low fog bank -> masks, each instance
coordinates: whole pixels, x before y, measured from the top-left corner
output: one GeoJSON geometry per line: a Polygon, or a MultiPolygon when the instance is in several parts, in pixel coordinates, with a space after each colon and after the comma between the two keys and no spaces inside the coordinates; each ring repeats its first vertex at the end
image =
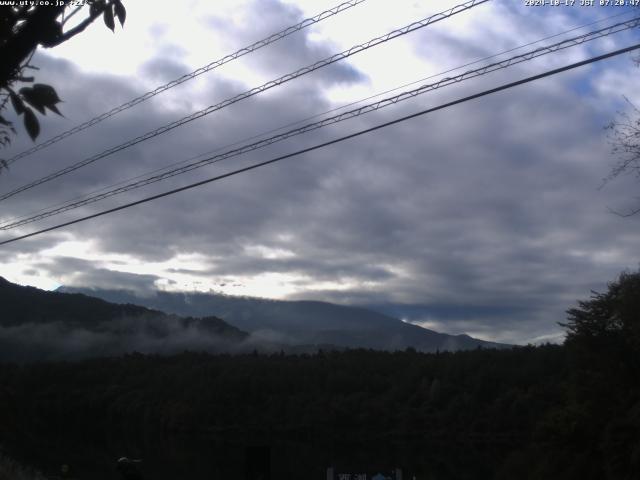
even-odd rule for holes
{"type": "Polygon", "coordinates": [[[93,357],[116,356],[128,353],[137,352],[148,354],[172,354],[188,350],[215,353],[229,353],[246,350],[256,341],[240,330],[227,328],[222,332],[213,318],[183,318],[175,316],[149,316],[142,318],[120,318],[91,325],[84,325],[77,322],[24,323],[19,325],[0,327],[0,361],[28,362],[32,361],[75,360],[93,357]]]}
{"type": "Polygon", "coordinates": [[[91,358],[120,356],[133,353],[169,355],[187,351],[217,354],[242,354],[256,351],[260,353],[313,353],[321,349],[331,350],[339,349],[331,345],[294,345],[296,339],[268,330],[257,331],[249,334],[237,329],[227,329],[223,332],[219,332],[214,318],[184,318],[176,316],[162,316],[142,318],[121,318],[89,326],[72,322],[28,323],[12,326],[0,326],[0,362],[12,362],[23,363],[57,361],[75,361],[91,358]]]}

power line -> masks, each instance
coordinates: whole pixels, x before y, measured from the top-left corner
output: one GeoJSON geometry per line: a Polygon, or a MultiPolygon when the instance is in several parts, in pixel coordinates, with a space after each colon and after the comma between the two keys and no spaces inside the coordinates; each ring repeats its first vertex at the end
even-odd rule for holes
{"type": "Polygon", "coordinates": [[[155,200],[187,190],[271,164],[338,143],[430,113],[450,107],[537,80],[632,51],[640,49],[640,43],[634,45],[585,60],[554,69],[513,82],[489,89],[472,95],[387,122],[344,136],[265,161],[242,168],[181,187],[113,208],[24,235],[0,242],[0,246],[28,238],[115,212],[155,200]]]}
{"type": "Polygon", "coordinates": [[[473,65],[492,59],[517,50],[597,24],[622,16],[626,16],[634,12],[625,11],[557,33],[475,60],[417,80],[412,81],[384,91],[342,105],[289,123],[284,125],[261,132],[212,149],[202,153],[126,179],[117,182],[94,190],[88,193],[77,196],[65,201],[21,215],[0,222],[0,230],[8,224],[46,211],[51,208],[66,205],[72,201],[82,199],[154,173],[161,172],[177,165],[181,165],[201,158],[211,154],[264,136],[329,114],[399,90],[461,69],[473,65]]]}
{"type": "Polygon", "coordinates": [[[331,109],[293,122],[246,137],[180,161],[168,164],[164,166],[117,182],[94,190],[88,193],[77,196],[49,207],[42,208],[27,214],[20,215],[1,222],[0,229],[4,226],[14,222],[46,211],[51,208],[66,205],[75,200],[83,199],[134,180],[180,165],[199,159],[211,154],[264,136],[335,112],[404,88],[459,70],[468,66],[474,65],[532,45],[576,31],[615,18],[628,15],[633,12],[626,11],[618,14],[611,15],[595,21],[580,25],[556,34],[551,35],[487,56],[411,82],[407,83],[331,109]]]}
{"type": "Polygon", "coordinates": [[[366,1],[367,0],[350,0],[297,23],[237,51],[212,62],[178,78],[173,80],[127,102],[85,122],[70,129],[20,153],[8,159],[7,164],[9,165],[20,159],[56,143],[72,135],[95,125],[102,121],[145,101],[161,93],[221,66],[245,55],[265,47],[294,33],[324,20],[366,1]]]}
{"type": "Polygon", "coordinates": [[[116,146],[39,179],[17,188],[7,193],[0,195],[0,201],[7,199],[21,192],[30,189],[95,162],[110,155],[157,136],[228,106],[299,77],[368,49],[450,17],[491,0],[470,0],[464,3],[410,24],[406,26],[352,47],[344,51],[259,86],[187,116],[116,146]]]}
{"type": "Polygon", "coordinates": [[[5,220],[0,222],[0,229],[20,220],[32,217],[42,212],[46,212],[52,208],[64,206],[76,200],[84,199],[99,193],[152,174],[167,170],[178,165],[183,165],[189,162],[199,159],[216,152],[236,146],[248,141],[260,138],[285,129],[329,114],[399,90],[461,69],[473,65],[492,59],[517,50],[594,25],[622,16],[626,16],[634,12],[625,11],[591,22],[514,47],[446,70],[369,96],[302,119],[237,140],[233,142],[202,153],[126,179],[117,182],[94,190],[88,193],[77,196],[62,202],[5,220]]]}
{"type": "Polygon", "coordinates": [[[177,162],[170,163],[162,167],[133,176],[77,196],[59,203],[7,219],[0,222],[0,230],[13,228],[15,222],[24,219],[31,219],[39,213],[46,212],[53,208],[65,206],[71,202],[89,197],[151,174],[167,170],[178,165],[182,165],[209,155],[264,136],[329,114],[399,90],[461,69],[469,66],[477,64],[532,45],[601,23],[623,16],[629,16],[633,11],[623,11],[623,12],[607,16],[594,21],[576,26],[564,31],[554,34],[478,59],[463,64],[392,88],[330,109],[289,123],[284,125],[255,134],[215,148],[177,162]]]}
{"type": "Polygon", "coordinates": [[[455,77],[447,78],[435,83],[421,86],[417,89],[402,93],[362,107],[271,137],[213,157],[207,158],[185,166],[118,188],[71,203],[65,202],[62,207],[49,210],[43,209],[43,213],[34,215],[23,220],[5,224],[0,226],[1,231],[14,228],[83,206],[138,188],[214,163],[249,152],[291,137],[383,108],[424,93],[517,64],[547,54],[577,45],[640,25],[640,17],[626,22],[622,22],[596,31],[591,32],[544,47],[474,70],[468,71],[455,77]]]}
{"type": "Polygon", "coordinates": [[[632,11],[625,11],[617,14],[610,15],[594,21],[576,26],[570,29],[535,40],[461,65],[395,87],[342,105],[289,123],[284,125],[255,134],[215,148],[202,153],[126,179],[99,188],[85,194],[82,194],[62,202],[5,220],[0,222],[0,230],[19,220],[30,218],[38,214],[60,206],[65,206],[71,202],[89,197],[151,174],[167,170],[172,167],[185,164],[194,160],[199,159],[211,154],[264,136],[329,114],[399,90],[425,81],[434,78],[440,77],[448,73],[495,58],[550,39],[559,37],[584,28],[605,22],[614,18],[631,15],[632,11]]]}
{"type": "Polygon", "coordinates": [[[431,91],[480,76],[552,53],[626,30],[640,26],[640,16],[634,19],[619,23],[547,46],[541,47],[525,53],[472,70],[467,71],[457,76],[446,78],[434,83],[423,85],[415,89],[365,105],[360,107],[262,140],[167,171],[102,193],[83,198],[77,201],[66,202],[62,206],[42,211],[27,218],[0,225],[0,230],[8,230],[81,207],[120,194],[215,163],[282,141],[286,139],[387,107],[431,91]]]}

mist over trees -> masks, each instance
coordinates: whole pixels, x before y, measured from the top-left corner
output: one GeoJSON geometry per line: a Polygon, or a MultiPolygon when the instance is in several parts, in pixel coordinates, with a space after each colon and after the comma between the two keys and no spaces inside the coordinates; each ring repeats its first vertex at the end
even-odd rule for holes
{"type": "Polygon", "coordinates": [[[0,320],[0,361],[26,362],[31,361],[73,360],[101,356],[115,356],[133,352],[170,354],[190,350],[210,352],[236,352],[255,348],[247,333],[213,316],[198,318],[187,316],[169,315],[162,312],[131,304],[116,304],[80,294],[62,294],[13,284],[0,277],[0,302],[2,309],[0,320]]]}

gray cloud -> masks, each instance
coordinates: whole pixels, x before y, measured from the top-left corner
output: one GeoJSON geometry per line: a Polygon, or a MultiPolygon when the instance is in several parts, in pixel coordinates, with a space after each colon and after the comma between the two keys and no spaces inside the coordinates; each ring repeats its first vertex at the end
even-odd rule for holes
{"type": "MultiPolygon", "coordinates": [[[[225,38],[234,40],[228,44],[228,50],[233,51],[241,47],[252,43],[299,22],[306,18],[296,6],[283,3],[279,0],[256,0],[247,10],[247,19],[240,25],[211,16],[207,21],[210,27],[223,33],[225,38]]],[[[247,61],[259,71],[268,73],[274,77],[278,77],[324,59],[342,50],[334,45],[319,44],[309,41],[308,29],[303,31],[289,36],[261,50],[259,54],[250,56],[247,61]]],[[[346,62],[338,62],[311,74],[311,80],[325,86],[335,84],[348,84],[367,81],[367,76],[346,62]]]]}
{"type": "MultiPolygon", "coordinates": [[[[542,81],[478,100],[284,162],[65,230],[0,250],[0,259],[15,259],[20,254],[34,254],[72,236],[92,240],[99,252],[128,254],[142,261],[165,261],[179,254],[202,254],[208,262],[193,278],[231,280],[262,273],[290,274],[300,291],[291,297],[370,305],[423,306],[429,317],[417,316],[412,320],[432,322],[446,332],[479,334],[484,338],[521,342],[558,333],[565,309],[594,289],[600,290],[623,269],[637,267],[637,221],[608,214],[606,207],[624,205],[637,194],[638,183],[623,180],[614,188],[596,189],[607,172],[610,158],[602,128],[614,114],[607,97],[585,97],[575,83],[584,81],[585,72],[542,81]],[[259,246],[290,252],[289,256],[267,259],[249,248],[259,246]],[[457,310],[455,315],[444,314],[441,305],[457,310]]],[[[304,79],[237,105],[154,140],[8,202],[4,214],[18,214],[70,196],[193,155],[331,108],[318,86],[325,82],[361,82],[367,79],[343,66],[320,76],[304,79]]],[[[207,79],[206,93],[201,97],[180,92],[146,105],[18,165],[0,179],[4,189],[32,178],[34,165],[48,171],[179,117],[211,97],[221,98],[243,90],[244,85],[215,76],[207,79]]],[[[107,207],[301,148],[516,78],[534,67],[527,66],[422,97],[414,102],[290,141],[105,203],[107,207]]],[[[106,105],[135,96],[141,87],[130,79],[85,74],[71,64],[42,55],[38,58],[52,84],[60,87],[65,115],[74,121],[102,111],[106,105]]],[[[150,287],[159,278],[153,275],[134,276],[61,258],[36,266],[42,275],[70,276],[86,285],[150,287]]],[[[302,33],[249,60],[261,72],[273,77],[328,54],[332,46],[310,44],[302,33]]],[[[212,28],[227,29],[229,38],[241,46],[302,18],[297,8],[273,2],[260,2],[260,31],[213,21],[212,28]]],[[[460,63],[483,53],[481,47],[458,42],[445,51],[460,63]]],[[[146,66],[169,76],[176,64],[154,60],[146,66]]],[[[67,127],[72,120],[58,119],[43,123],[48,132],[67,127]]],[[[447,38],[444,30],[429,40],[438,43],[447,38]]]]}
{"type": "Polygon", "coordinates": [[[184,64],[172,59],[168,58],[163,54],[162,56],[156,57],[144,63],[140,69],[140,75],[146,80],[159,85],[164,84],[191,72],[190,69],[184,64]]]}
{"type": "Polygon", "coordinates": [[[45,271],[49,274],[64,280],[65,283],[71,285],[88,285],[95,288],[116,289],[125,287],[140,292],[147,292],[156,288],[154,282],[160,278],[153,275],[134,274],[116,271],[94,265],[93,262],[77,258],[60,256],[55,258],[51,261],[44,263],[36,264],[36,268],[41,271],[45,271]]]}

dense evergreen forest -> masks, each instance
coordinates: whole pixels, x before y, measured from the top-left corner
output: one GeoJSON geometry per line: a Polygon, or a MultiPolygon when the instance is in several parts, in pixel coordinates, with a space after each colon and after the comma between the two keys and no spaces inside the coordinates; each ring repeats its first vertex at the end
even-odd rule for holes
{"type": "MultiPolygon", "coordinates": [[[[271,354],[216,355],[188,352],[171,356],[131,355],[66,363],[4,364],[0,365],[0,440],[7,451],[27,461],[29,444],[41,452],[46,445],[74,438],[90,443],[113,431],[129,437],[206,436],[213,442],[246,444],[258,442],[275,445],[286,441],[327,452],[339,445],[357,444],[387,452],[389,462],[401,463],[419,479],[495,478],[500,479],[632,479],[640,470],[640,274],[624,274],[603,294],[597,294],[568,311],[567,340],[563,346],[520,347],[508,350],[480,349],[466,352],[427,354],[410,349],[400,352],[353,350],[305,355],[271,354]]],[[[322,464],[331,461],[324,457],[307,461],[322,464]]]]}

